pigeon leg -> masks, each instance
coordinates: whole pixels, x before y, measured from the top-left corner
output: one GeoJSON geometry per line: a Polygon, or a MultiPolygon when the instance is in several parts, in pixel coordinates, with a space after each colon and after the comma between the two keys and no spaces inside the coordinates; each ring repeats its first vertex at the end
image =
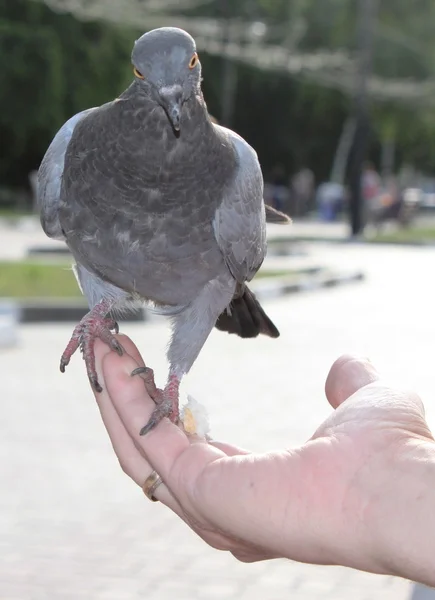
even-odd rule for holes
{"type": "Polygon", "coordinates": [[[158,404],[162,401],[163,391],[157,388],[155,382],[154,376],[154,372],[151,368],[147,367],[139,367],[132,372],[130,376],[140,376],[143,380],[145,384],[146,390],[149,395],[154,402],[158,404]]]}
{"type": "Polygon", "coordinates": [[[147,392],[156,404],[156,406],[147,424],[140,430],[140,435],[145,435],[158,425],[164,417],[168,417],[172,422],[177,424],[179,420],[179,393],[180,379],[172,373],[169,377],[168,382],[164,390],[158,389],[155,384],[153,370],[147,367],[141,367],[132,372],[131,376],[139,375],[144,381],[147,392]]]}
{"type": "Polygon", "coordinates": [[[95,340],[99,338],[109,346],[113,350],[122,356],[123,352],[122,346],[111,332],[113,329],[117,334],[119,330],[118,325],[113,319],[106,317],[112,306],[109,301],[103,300],[92,309],[80,322],[74,330],[71,338],[61,358],[60,365],[61,372],[65,372],[65,369],[76,350],[80,347],[86,366],[88,377],[93,388],[98,392],[102,391],[96,372],[94,349],[95,340]]]}

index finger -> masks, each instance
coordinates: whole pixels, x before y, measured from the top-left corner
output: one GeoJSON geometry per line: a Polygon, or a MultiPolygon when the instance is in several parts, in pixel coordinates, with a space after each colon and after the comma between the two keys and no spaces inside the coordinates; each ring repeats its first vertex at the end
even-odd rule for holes
{"type": "Polygon", "coordinates": [[[184,488],[187,482],[193,482],[207,464],[225,456],[223,452],[205,442],[198,442],[192,443],[182,430],[165,418],[150,432],[144,436],[140,436],[139,432],[148,421],[153,411],[155,404],[146,393],[143,381],[138,377],[132,377],[131,373],[138,366],[130,356],[125,355],[121,358],[113,353],[105,356],[103,360],[103,370],[104,380],[113,403],[119,416],[132,439],[143,452],[152,466],[161,476],[169,488],[175,491],[180,490],[180,483],[178,475],[182,473],[184,488]]]}

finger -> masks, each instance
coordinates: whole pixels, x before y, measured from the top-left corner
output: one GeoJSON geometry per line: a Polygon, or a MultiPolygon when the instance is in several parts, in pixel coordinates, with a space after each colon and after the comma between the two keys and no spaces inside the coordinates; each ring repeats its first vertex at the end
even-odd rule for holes
{"type": "MultiPolygon", "coordinates": [[[[105,357],[109,355],[119,356],[98,339],[95,346],[96,366],[98,377],[104,387],[101,393],[94,393],[105,426],[122,470],[137,484],[142,487],[146,479],[152,472],[152,468],[129,435],[112,402],[105,383],[103,364],[105,357]]],[[[125,351],[134,355],[135,366],[144,366],[144,363],[135,345],[125,336],[118,336],[125,351]]],[[[175,501],[166,486],[160,485],[155,492],[154,496],[175,510],[175,501]]],[[[144,393],[147,393],[144,386],[144,393]]]]}
{"type": "MultiPolygon", "coordinates": [[[[126,353],[132,357],[138,364],[140,366],[145,366],[143,359],[137,347],[134,343],[129,337],[124,334],[118,334],[115,336],[124,349],[126,353]]],[[[104,355],[108,354],[111,350],[107,345],[101,342],[101,340],[97,339],[96,346],[96,359],[99,354],[104,355]],[[108,351],[104,351],[105,348],[108,351]]]]}
{"type": "Polygon", "coordinates": [[[165,482],[172,491],[178,493],[186,488],[186,481],[193,481],[197,475],[207,463],[217,458],[225,456],[221,451],[204,442],[191,444],[188,438],[180,428],[173,424],[167,419],[163,419],[158,425],[145,436],[140,436],[139,432],[149,419],[155,405],[146,393],[141,379],[137,377],[131,377],[131,373],[137,366],[133,359],[127,355],[120,357],[113,353],[105,356],[103,364],[104,380],[113,403],[125,427],[135,444],[141,448],[150,463],[162,477],[165,482]],[[174,471],[175,462],[178,468],[174,471]],[[182,464],[178,462],[183,457],[182,464]]]}
{"type": "Polygon", "coordinates": [[[327,398],[332,407],[336,408],[361,388],[380,379],[380,377],[374,366],[366,359],[356,357],[349,355],[344,355],[335,361],[328,375],[325,386],[325,390],[327,398]]]}
{"type": "MultiPolygon", "coordinates": [[[[271,495],[272,486],[282,483],[276,475],[281,473],[282,463],[287,461],[288,452],[278,456],[278,463],[274,469],[274,459],[270,456],[262,460],[249,460],[251,456],[237,456],[229,459],[222,451],[206,442],[190,444],[189,439],[179,427],[164,419],[145,436],[140,436],[140,431],[153,412],[154,404],[145,393],[140,378],[130,376],[136,365],[128,354],[121,357],[109,353],[104,360],[103,367],[107,389],[118,413],[132,439],[143,451],[149,462],[162,478],[183,509],[187,521],[209,541],[210,530],[215,533],[220,532],[233,545],[236,531],[239,540],[251,539],[265,546],[269,546],[269,539],[261,526],[262,518],[257,515],[256,499],[271,495]],[[256,485],[248,485],[255,475],[256,485]]],[[[288,506],[285,493],[278,501],[278,512],[283,509],[279,503],[288,506]]],[[[269,511],[267,503],[264,510],[266,519],[269,511]]],[[[213,536],[214,544],[217,537],[213,536]]]]}
{"type": "MultiPolygon", "coordinates": [[[[123,471],[139,484],[144,481],[143,477],[145,459],[140,453],[126,430],[113,405],[109,395],[105,384],[104,375],[102,364],[106,356],[113,353],[111,349],[105,344],[97,339],[95,346],[96,367],[98,378],[102,385],[103,389],[100,393],[94,393],[100,412],[102,419],[107,431],[113,447],[123,471]]],[[[142,367],[143,362],[137,350],[130,340],[124,336],[119,336],[122,345],[126,352],[130,351],[135,354],[142,367]]],[[[151,472],[151,467],[147,470],[151,472]]]]}

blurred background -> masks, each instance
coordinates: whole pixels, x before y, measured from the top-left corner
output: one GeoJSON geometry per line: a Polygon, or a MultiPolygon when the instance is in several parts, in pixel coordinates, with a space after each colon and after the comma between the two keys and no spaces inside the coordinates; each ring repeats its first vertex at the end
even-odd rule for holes
{"type": "MultiPolygon", "coordinates": [[[[206,547],[160,505],[150,505],[120,471],[89,392],[83,365],[76,357],[63,377],[56,368],[73,327],[86,310],[71,270],[71,258],[63,244],[45,239],[39,224],[35,196],[37,168],[56,131],[72,114],[114,99],[132,80],[130,54],[134,40],[146,30],[167,25],[182,27],[195,37],[203,67],[203,90],[210,113],[221,123],[237,131],[256,149],[264,172],[266,202],[293,217],[293,225],[268,225],[269,255],[252,285],[281,331],[281,339],[244,341],[213,332],[184,388],[209,408],[213,435],[257,451],[303,443],[329,411],[322,389],[331,362],[344,351],[367,355],[391,378],[417,390],[424,398],[430,423],[435,419],[433,356],[433,273],[435,261],[435,4],[430,0],[199,0],[0,0],[0,359],[4,416],[0,429],[0,471],[5,487],[0,498],[0,599],[75,599],[196,598],[281,600],[288,598],[422,599],[435,597],[431,592],[395,578],[373,576],[349,570],[284,563],[245,565],[206,547]]],[[[142,310],[127,317],[120,327],[136,341],[162,382],[166,377],[165,347],[169,333],[166,323],[142,310]]]]}
{"type": "Polygon", "coordinates": [[[0,164],[0,209],[31,208],[32,173],[37,167],[55,131],[70,115],[113,98],[131,82],[130,56],[132,41],[145,30],[170,23],[187,29],[196,38],[204,68],[204,92],[211,113],[222,123],[235,129],[257,149],[265,175],[268,197],[294,216],[307,216],[318,210],[324,219],[333,219],[347,207],[352,216],[353,234],[361,233],[361,210],[355,198],[361,173],[365,174],[364,201],[378,197],[371,210],[402,202],[405,189],[419,188],[423,206],[435,204],[433,170],[435,155],[434,79],[433,2],[420,0],[412,6],[401,0],[366,1],[324,0],[321,5],[313,0],[121,0],[117,2],[98,0],[0,0],[1,56],[0,134],[3,143],[0,164]]]}

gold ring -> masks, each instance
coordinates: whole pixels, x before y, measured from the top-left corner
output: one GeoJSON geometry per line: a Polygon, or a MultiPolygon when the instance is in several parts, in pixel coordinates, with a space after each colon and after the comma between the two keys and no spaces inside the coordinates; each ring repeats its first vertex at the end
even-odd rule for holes
{"type": "Polygon", "coordinates": [[[161,478],[154,469],[146,479],[142,487],[144,493],[148,499],[155,502],[159,500],[153,495],[157,489],[163,482],[161,478]]]}

